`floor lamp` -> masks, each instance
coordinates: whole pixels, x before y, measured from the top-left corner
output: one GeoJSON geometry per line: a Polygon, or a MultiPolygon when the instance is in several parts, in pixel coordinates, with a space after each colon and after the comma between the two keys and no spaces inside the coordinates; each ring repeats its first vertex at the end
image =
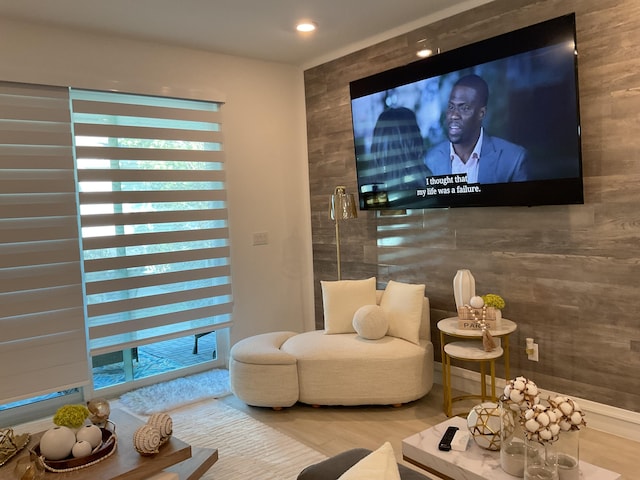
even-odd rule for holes
{"type": "Polygon", "coordinates": [[[340,245],[339,222],[342,220],[357,218],[357,211],[355,199],[353,194],[346,194],[346,186],[337,186],[331,197],[330,212],[330,218],[335,221],[336,246],[337,262],[337,274],[338,280],[341,280],[341,266],[340,245]]]}

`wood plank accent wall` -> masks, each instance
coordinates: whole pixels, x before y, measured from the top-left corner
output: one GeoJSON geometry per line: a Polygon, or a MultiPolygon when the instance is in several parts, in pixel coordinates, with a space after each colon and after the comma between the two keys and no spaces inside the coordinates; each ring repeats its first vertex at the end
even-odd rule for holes
{"type": "Polygon", "coordinates": [[[359,218],[341,223],[342,272],[344,280],[376,276],[381,288],[390,280],[425,284],[432,308],[432,331],[437,353],[439,348],[435,324],[439,319],[456,314],[451,281],[459,268],[469,268],[475,276],[478,293],[499,293],[507,300],[504,316],[517,322],[520,328],[512,337],[512,375],[526,375],[543,388],[633,411],[640,412],[640,123],[640,3],[636,0],[498,0],[305,71],[316,312],[316,328],[323,328],[320,280],[336,280],[334,225],[327,215],[329,200],[335,186],[343,184],[356,193],[356,181],[348,86],[349,81],[414,61],[416,41],[430,37],[444,51],[571,12],[577,16],[585,205],[417,210],[408,211],[406,216],[381,217],[372,212],[359,212],[359,218]],[[529,362],[524,351],[525,337],[534,337],[540,347],[540,362],[529,362]]]}

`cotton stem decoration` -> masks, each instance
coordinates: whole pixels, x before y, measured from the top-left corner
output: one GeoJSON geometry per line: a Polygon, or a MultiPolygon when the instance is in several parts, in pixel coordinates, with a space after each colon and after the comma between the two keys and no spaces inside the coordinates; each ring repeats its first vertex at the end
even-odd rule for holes
{"type": "Polygon", "coordinates": [[[571,431],[578,430],[586,425],[584,414],[576,402],[568,397],[561,396],[557,396],[553,399],[549,398],[548,402],[556,416],[558,417],[560,427],[562,431],[571,431]]]}
{"type": "Polygon", "coordinates": [[[508,381],[501,400],[512,410],[519,412],[519,421],[523,428],[527,439],[544,444],[554,442],[559,439],[559,434],[564,431],[577,430],[586,425],[584,414],[576,402],[567,397],[559,396],[548,398],[547,405],[541,405],[539,390],[534,382],[521,376],[508,381]]]}
{"type": "Polygon", "coordinates": [[[553,409],[549,406],[538,404],[529,409],[524,412],[521,422],[525,430],[525,434],[529,440],[536,441],[539,443],[552,442],[556,441],[560,432],[559,417],[554,413],[553,409]]]}
{"type": "Polygon", "coordinates": [[[465,305],[473,316],[474,321],[481,325],[483,349],[488,352],[493,351],[496,347],[495,342],[490,332],[486,322],[487,308],[482,297],[478,296],[473,296],[470,300],[470,305],[465,305]],[[481,314],[478,313],[481,308],[481,314]]]}
{"type": "Polygon", "coordinates": [[[504,391],[504,399],[509,405],[512,410],[524,411],[532,408],[540,403],[539,390],[536,384],[532,381],[524,377],[520,376],[507,382],[504,391]]]}

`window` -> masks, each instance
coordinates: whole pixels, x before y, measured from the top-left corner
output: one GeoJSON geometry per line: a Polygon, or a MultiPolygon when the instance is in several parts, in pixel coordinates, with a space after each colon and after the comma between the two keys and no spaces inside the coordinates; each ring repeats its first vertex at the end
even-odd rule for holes
{"type": "Polygon", "coordinates": [[[0,405],[9,404],[30,397],[44,397],[53,392],[72,391],[89,383],[80,258],[68,89],[62,88],[0,82],[0,366],[0,405]]]}
{"type": "MultiPolygon", "coordinates": [[[[230,270],[230,255],[225,186],[224,161],[219,116],[219,104],[122,94],[96,92],[71,89],[71,94],[77,170],[90,352],[96,366],[108,354],[119,353],[118,361],[128,358],[140,360],[137,347],[192,335],[201,335],[229,325],[232,306],[230,270]]],[[[126,379],[136,378],[135,372],[130,372],[126,379]]]]}
{"type": "Polygon", "coordinates": [[[82,388],[92,390],[91,373],[105,386],[135,380],[186,365],[168,357],[188,357],[187,365],[193,365],[197,344],[209,363],[224,362],[231,320],[232,300],[224,164],[219,103],[191,101],[0,82],[0,306],[0,366],[0,425],[16,424],[20,409],[33,417],[37,403],[59,404],[81,400],[82,388]],[[114,358],[123,363],[124,378],[108,369],[114,358]]]}

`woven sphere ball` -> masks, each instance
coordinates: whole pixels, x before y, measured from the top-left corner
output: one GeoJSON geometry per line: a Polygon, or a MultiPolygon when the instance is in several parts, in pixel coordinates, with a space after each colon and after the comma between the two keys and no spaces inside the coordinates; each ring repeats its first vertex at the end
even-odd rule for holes
{"type": "Polygon", "coordinates": [[[165,413],[155,413],[150,416],[146,424],[156,428],[160,432],[161,438],[163,442],[172,435],[172,431],[173,425],[171,417],[165,413]]]}
{"type": "Polygon", "coordinates": [[[500,449],[500,432],[501,424],[499,407],[496,403],[490,402],[485,402],[472,408],[467,417],[467,424],[471,435],[478,446],[485,449],[496,451],[500,449]]]}
{"type": "Polygon", "coordinates": [[[134,433],[133,441],[136,451],[142,455],[153,455],[158,453],[161,442],[161,435],[158,429],[146,424],[145,425],[138,427],[134,433]]]}

